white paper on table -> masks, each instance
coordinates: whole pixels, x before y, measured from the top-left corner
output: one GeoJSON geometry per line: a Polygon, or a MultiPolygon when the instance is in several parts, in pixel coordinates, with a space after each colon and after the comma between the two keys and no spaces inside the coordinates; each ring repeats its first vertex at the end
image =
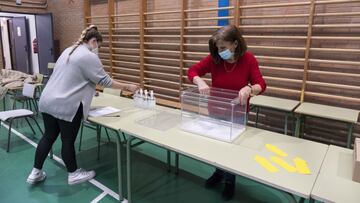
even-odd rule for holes
{"type": "Polygon", "coordinates": [[[232,130],[230,125],[226,125],[219,122],[212,122],[208,120],[202,119],[196,118],[198,119],[193,119],[188,121],[182,122],[181,127],[182,130],[193,133],[201,135],[219,140],[229,142],[231,142],[236,139],[239,135],[245,131],[245,126],[238,126],[232,128],[232,130]]]}
{"type": "Polygon", "coordinates": [[[120,109],[117,109],[113,107],[108,106],[106,107],[102,107],[93,109],[89,111],[89,116],[94,117],[99,117],[110,114],[118,112],[120,112],[120,109]]]}

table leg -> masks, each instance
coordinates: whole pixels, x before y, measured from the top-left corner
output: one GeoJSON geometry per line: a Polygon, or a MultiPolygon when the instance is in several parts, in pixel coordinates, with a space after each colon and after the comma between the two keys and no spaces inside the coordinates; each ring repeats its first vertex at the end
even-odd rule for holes
{"type": "Polygon", "coordinates": [[[300,135],[300,129],[301,119],[301,115],[296,115],[296,120],[295,133],[295,137],[299,137],[300,135]]]}
{"type": "Polygon", "coordinates": [[[288,127],[288,117],[289,117],[288,113],[286,113],[285,118],[284,132],[285,135],[287,135],[288,127]]]}
{"type": "Polygon", "coordinates": [[[351,148],[352,133],[353,129],[353,123],[349,123],[348,125],[348,129],[347,144],[347,148],[351,148]]]}
{"type": "Polygon", "coordinates": [[[295,114],[293,113],[289,114],[291,115],[291,122],[293,127],[292,132],[292,136],[295,136],[296,125],[296,121],[295,114]]]}
{"type": "Polygon", "coordinates": [[[301,126],[300,131],[300,135],[302,138],[305,133],[305,129],[306,125],[305,127],[306,121],[306,116],[301,116],[301,126]]]}
{"type": "Polygon", "coordinates": [[[100,125],[96,125],[97,140],[98,145],[97,150],[97,160],[100,160],[100,143],[101,129],[100,125]]]}
{"type": "Polygon", "coordinates": [[[5,94],[3,100],[3,111],[6,111],[6,102],[7,94],[5,94]]]}
{"type": "Polygon", "coordinates": [[[258,117],[259,111],[259,107],[258,106],[254,107],[256,108],[256,115],[255,122],[255,126],[257,129],[258,117]]]}
{"type": "Polygon", "coordinates": [[[171,151],[169,150],[167,150],[167,171],[170,172],[171,170],[171,151]]]}
{"type": "Polygon", "coordinates": [[[121,134],[117,133],[117,137],[116,141],[117,145],[117,160],[118,178],[118,187],[119,201],[122,202],[123,198],[123,194],[122,179],[123,181],[122,174],[122,166],[121,168],[122,162],[121,153],[123,150],[123,146],[121,140],[120,135],[121,134]]]}
{"type": "Polygon", "coordinates": [[[128,203],[130,203],[132,202],[131,189],[132,176],[131,173],[131,141],[135,139],[134,137],[130,135],[127,141],[127,150],[126,148],[127,154],[127,188],[128,198],[127,196],[128,203]]]}
{"type": "Polygon", "coordinates": [[[176,169],[175,170],[175,174],[178,174],[179,172],[179,154],[177,153],[175,153],[175,165],[176,169]]]}

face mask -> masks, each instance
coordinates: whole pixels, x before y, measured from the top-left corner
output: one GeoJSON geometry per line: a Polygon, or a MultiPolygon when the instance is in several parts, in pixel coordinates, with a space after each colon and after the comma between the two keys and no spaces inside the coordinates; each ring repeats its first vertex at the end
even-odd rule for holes
{"type": "Polygon", "coordinates": [[[91,51],[97,55],[98,55],[99,51],[98,52],[98,47],[95,48],[91,50],[91,51]]]}
{"type": "Polygon", "coordinates": [[[225,60],[229,60],[229,59],[233,58],[234,54],[234,53],[229,50],[231,49],[227,49],[219,53],[220,57],[225,60]]]}
{"type": "Polygon", "coordinates": [[[88,43],[87,45],[90,51],[93,52],[93,53],[98,55],[98,51],[99,53],[98,48],[98,44],[94,42],[95,43],[88,43]]]}

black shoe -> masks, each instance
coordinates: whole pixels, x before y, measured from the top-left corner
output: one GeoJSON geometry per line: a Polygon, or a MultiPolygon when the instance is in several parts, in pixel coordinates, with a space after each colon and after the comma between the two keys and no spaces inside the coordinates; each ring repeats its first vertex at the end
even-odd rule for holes
{"type": "Polygon", "coordinates": [[[225,186],[223,192],[222,191],[222,196],[223,200],[227,201],[231,199],[232,199],[233,195],[234,197],[235,184],[230,182],[225,182],[225,186]]]}
{"type": "Polygon", "coordinates": [[[223,178],[224,179],[222,175],[220,175],[217,173],[213,173],[213,175],[209,178],[206,180],[205,187],[207,188],[211,188],[222,182],[223,178]]]}

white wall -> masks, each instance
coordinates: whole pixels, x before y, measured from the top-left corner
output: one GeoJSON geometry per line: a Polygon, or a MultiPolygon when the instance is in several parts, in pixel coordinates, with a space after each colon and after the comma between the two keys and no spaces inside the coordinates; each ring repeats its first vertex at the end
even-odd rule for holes
{"type": "Polygon", "coordinates": [[[36,28],[35,15],[28,14],[12,13],[0,12],[0,17],[3,16],[22,17],[26,17],[26,19],[28,19],[29,24],[29,28],[30,34],[29,32],[30,40],[29,44],[31,47],[31,55],[32,67],[33,73],[39,73],[39,64],[38,55],[37,53],[33,53],[33,49],[32,42],[36,37],[36,28]]]}

